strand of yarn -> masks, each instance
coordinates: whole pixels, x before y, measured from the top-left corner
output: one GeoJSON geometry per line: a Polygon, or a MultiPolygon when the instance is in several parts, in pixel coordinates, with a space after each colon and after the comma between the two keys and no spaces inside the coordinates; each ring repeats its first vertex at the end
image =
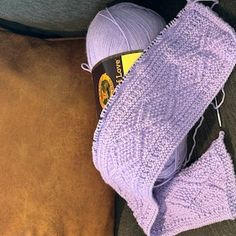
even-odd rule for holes
{"type": "Polygon", "coordinates": [[[222,94],[222,98],[220,102],[218,104],[217,97],[215,97],[214,102],[211,103],[214,109],[216,110],[217,116],[218,121],[220,129],[222,126],[222,122],[220,114],[220,108],[224,102],[225,98],[225,92],[223,87],[221,90],[222,94]]]}
{"type": "MultiPolygon", "coordinates": [[[[105,9],[97,13],[89,27],[86,39],[86,47],[88,64],[83,63],[81,66],[84,70],[91,72],[94,66],[103,59],[116,54],[136,50],[145,50],[165,26],[165,21],[160,15],[150,9],[145,8],[132,3],[121,3],[105,9]]],[[[181,169],[182,165],[186,158],[187,148],[187,138],[185,138],[174,152],[167,162],[158,178],[155,186],[159,186],[169,181],[181,169]]]]}
{"type": "MultiPolygon", "coordinates": [[[[222,95],[222,97],[220,102],[218,104],[217,97],[214,98],[214,102],[211,102],[211,104],[216,111],[219,127],[222,128],[222,122],[220,114],[220,108],[223,104],[225,99],[225,93],[224,88],[221,89],[222,95]]],[[[191,159],[193,153],[196,146],[196,137],[197,133],[203,122],[204,118],[204,116],[202,116],[199,122],[199,123],[195,129],[193,136],[193,145],[190,152],[189,153],[188,157],[183,163],[183,167],[186,166],[191,159]]]]}
{"type": "Polygon", "coordinates": [[[190,151],[188,156],[185,160],[183,164],[183,167],[186,166],[191,159],[193,153],[196,146],[196,139],[197,133],[203,122],[204,118],[204,117],[203,115],[200,119],[199,123],[195,129],[194,132],[192,139],[193,139],[193,145],[190,151]]]}
{"type": "Polygon", "coordinates": [[[212,10],[216,4],[219,4],[219,0],[187,0],[187,2],[195,3],[200,2],[213,2],[212,6],[211,7],[212,10]]]}

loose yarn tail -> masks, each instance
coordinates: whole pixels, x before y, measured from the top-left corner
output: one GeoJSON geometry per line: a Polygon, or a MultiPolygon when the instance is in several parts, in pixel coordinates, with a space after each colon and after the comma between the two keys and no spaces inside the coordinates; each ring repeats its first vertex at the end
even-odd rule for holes
{"type": "Polygon", "coordinates": [[[213,2],[212,6],[211,7],[212,10],[216,4],[219,4],[219,0],[187,0],[188,3],[193,3],[202,2],[206,1],[204,2],[213,2]]]}
{"type": "Polygon", "coordinates": [[[191,159],[193,152],[196,146],[196,137],[197,133],[203,122],[204,118],[204,117],[203,115],[200,119],[199,123],[195,129],[193,136],[193,145],[189,154],[185,160],[183,164],[183,168],[184,167],[188,164],[191,159]]]}
{"type": "MultiPolygon", "coordinates": [[[[219,127],[222,128],[222,120],[220,114],[220,108],[224,102],[225,98],[225,93],[224,88],[221,89],[222,95],[222,97],[220,102],[218,104],[217,97],[214,98],[214,102],[211,103],[211,104],[216,111],[219,127]]],[[[189,154],[185,161],[184,160],[183,167],[184,167],[188,164],[191,159],[193,152],[196,146],[196,137],[197,133],[203,122],[204,118],[204,116],[202,116],[199,123],[196,128],[193,135],[193,145],[189,154]]]]}
{"type": "Polygon", "coordinates": [[[218,103],[217,99],[215,96],[214,102],[211,103],[214,109],[216,110],[218,122],[219,123],[219,127],[222,128],[222,122],[220,114],[220,108],[224,102],[225,98],[225,92],[223,87],[221,90],[222,94],[222,98],[219,104],[218,103]]]}
{"type": "Polygon", "coordinates": [[[86,63],[81,63],[81,67],[83,70],[91,73],[91,70],[88,64],[86,63]]]}

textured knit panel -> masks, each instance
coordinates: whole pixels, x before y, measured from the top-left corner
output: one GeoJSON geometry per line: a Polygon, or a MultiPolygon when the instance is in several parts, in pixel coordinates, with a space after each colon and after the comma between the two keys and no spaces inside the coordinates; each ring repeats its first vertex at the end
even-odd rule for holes
{"type": "Polygon", "coordinates": [[[233,219],[236,215],[236,187],[235,176],[231,159],[225,148],[223,140],[223,134],[221,131],[219,138],[213,142],[211,146],[199,160],[178,174],[175,179],[165,186],[155,190],[154,195],[160,207],[159,213],[152,229],[152,235],[155,236],[160,235],[171,236],[183,231],[203,226],[209,224],[228,219],[233,219]]]}
{"type": "MultiPolygon", "coordinates": [[[[229,78],[225,86],[226,97],[224,102],[220,109],[221,116],[224,129],[226,132],[225,143],[228,150],[234,160],[234,164],[236,164],[236,156],[233,154],[236,153],[236,93],[236,67],[229,78]]],[[[216,113],[211,105],[204,114],[204,121],[197,133],[196,140],[196,146],[193,154],[192,159],[198,159],[206,150],[212,141],[218,136],[219,126],[217,119],[216,113]]],[[[143,236],[145,235],[137,223],[125,201],[121,197],[117,197],[116,208],[117,215],[116,222],[116,229],[115,236],[143,236]]],[[[180,236],[235,236],[236,228],[236,221],[229,220],[214,224],[189,231],[182,232],[180,236]]],[[[149,1],[145,1],[145,4],[152,4],[151,7],[156,6],[155,10],[162,15],[167,22],[175,17],[179,10],[183,8],[186,2],[185,0],[153,0],[149,1]]],[[[218,6],[217,4],[214,8],[226,22],[229,22],[236,30],[236,1],[228,0],[220,0],[218,6]]],[[[193,143],[191,135],[188,142],[189,148],[191,148],[193,143]]],[[[209,2],[210,6],[213,3],[209,2]]],[[[190,135],[194,134],[191,131],[190,135]]]]}
{"type": "Polygon", "coordinates": [[[101,118],[94,135],[93,154],[94,164],[101,173],[106,183],[110,184],[128,203],[141,227],[148,235],[158,212],[158,207],[152,196],[152,189],[156,180],[167,160],[201,115],[225,83],[235,64],[236,58],[236,39],[235,32],[209,9],[200,4],[188,4],[178,17],[152,44],[132,69],[121,85],[117,88],[115,93],[102,113],[101,118]]]}

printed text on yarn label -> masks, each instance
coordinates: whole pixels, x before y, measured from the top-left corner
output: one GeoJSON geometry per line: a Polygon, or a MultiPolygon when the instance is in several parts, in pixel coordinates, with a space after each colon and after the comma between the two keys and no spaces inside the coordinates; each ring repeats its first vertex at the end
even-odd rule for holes
{"type": "Polygon", "coordinates": [[[101,61],[95,65],[92,71],[92,74],[94,85],[96,101],[98,116],[102,110],[106,105],[108,101],[113,94],[116,86],[122,82],[124,77],[128,72],[137,59],[142,55],[142,51],[138,50],[139,51],[134,51],[115,55],[107,58],[101,61]]]}

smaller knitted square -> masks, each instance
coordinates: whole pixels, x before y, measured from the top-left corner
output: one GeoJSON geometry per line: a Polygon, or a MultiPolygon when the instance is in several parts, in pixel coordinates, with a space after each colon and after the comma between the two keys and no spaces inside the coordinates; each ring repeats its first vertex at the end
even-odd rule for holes
{"type": "Polygon", "coordinates": [[[236,216],[236,187],[235,176],[231,158],[226,150],[223,139],[224,135],[222,131],[217,140],[214,141],[210,147],[200,159],[189,167],[185,169],[176,176],[173,181],[162,187],[154,191],[154,195],[160,207],[158,215],[152,228],[151,235],[156,236],[160,235],[165,236],[172,236],[183,231],[200,227],[217,222],[229,219],[234,219],[236,216]]]}

